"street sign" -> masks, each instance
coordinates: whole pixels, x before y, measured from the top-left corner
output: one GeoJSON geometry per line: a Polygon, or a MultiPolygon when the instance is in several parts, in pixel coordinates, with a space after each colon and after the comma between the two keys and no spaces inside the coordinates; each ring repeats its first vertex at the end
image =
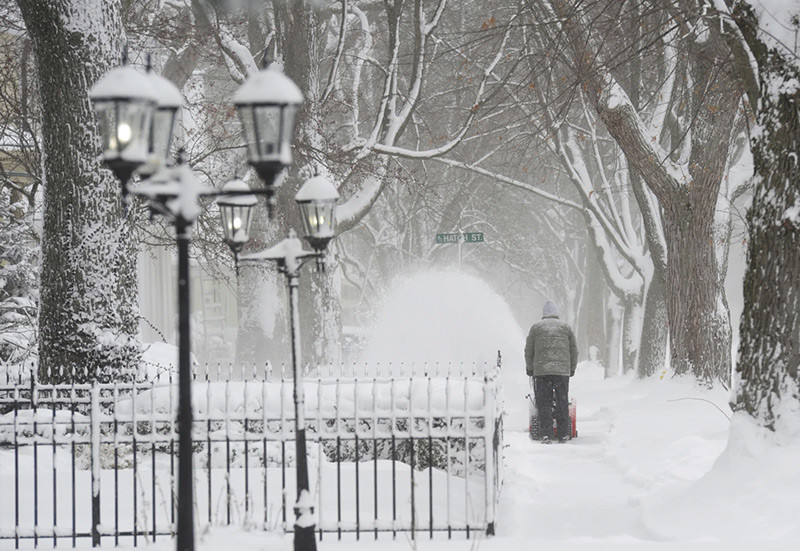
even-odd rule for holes
{"type": "Polygon", "coordinates": [[[437,234],[435,243],[439,244],[450,243],[458,243],[462,235],[458,233],[448,233],[446,234],[437,234]]]}
{"type": "Polygon", "coordinates": [[[466,233],[454,233],[436,234],[435,243],[440,244],[458,243],[463,240],[464,242],[471,243],[484,242],[484,234],[481,232],[470,232],[466,233]]]}

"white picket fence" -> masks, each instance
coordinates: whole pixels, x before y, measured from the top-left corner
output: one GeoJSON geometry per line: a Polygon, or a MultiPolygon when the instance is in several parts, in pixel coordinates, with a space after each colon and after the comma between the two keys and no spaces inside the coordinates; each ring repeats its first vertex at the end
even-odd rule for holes
{"type": "MultiPolygon", "coordinates": [[[[310,481],[315,497],[319,538],[335,533],[337,537],[408,533],[411,537],[494,532],[497,502],[502,480],[502,404],[499,397],[500,358],[495,366],[361,366],[345,374],[342,369],[315,370],[304,377],[310,481]]],[[[174,534],[177,477],[177,386],[166,373],[144,383],[42,385],[34,381],[0,381],[0,547],[37,547],[85,541],[132,545],[174,534]],[[100,489],[95,499],[91,488],[100,489]]],[[[246,370],[206,369],[193,383],[194,423],[192,427],[196,512],[198,524],[234,525],[291,531],[293,522],[294,470],[294,422],[291,377],[248,376],[246,370]]]]}

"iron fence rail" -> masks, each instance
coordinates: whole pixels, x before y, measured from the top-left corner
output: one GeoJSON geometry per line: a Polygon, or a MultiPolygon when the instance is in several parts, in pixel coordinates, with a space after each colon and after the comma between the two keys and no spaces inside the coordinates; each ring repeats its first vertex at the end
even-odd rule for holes
{"type": "MultiPolygon", "coordinates": [[[[379,537],[380,533],[419,535],[493,533],[502,475],[502,405],[499,395],[500,358],[496,365],[476,369],[459,366],[440,370],[419,367],[417,372],[363,369],[344,376],[318,370],[305,376],[307,438],[320,540],[329,534],[379,537]]],[[[0,547],[77,546],[79,542],[133,544],[175,534],[178,436],[176,387],[166,373],[148,382],[43,385],[36,381],[0,380],[0,547]]],[[[206,371],[193,384],[194,420],[192,434],[197,522],[212,524],[238,524],[270,530],[291,530],[294,477],[294,422],[291,378],[263,376],[234,378],[231,370],[206,371]]]]}

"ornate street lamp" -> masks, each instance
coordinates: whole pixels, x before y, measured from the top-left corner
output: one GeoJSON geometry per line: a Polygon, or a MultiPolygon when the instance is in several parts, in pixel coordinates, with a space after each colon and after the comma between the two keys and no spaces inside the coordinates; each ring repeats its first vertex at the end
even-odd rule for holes
{"type": "Polygon", "coordinates": [[[300,269],[308,259],[322,257],[327,245],[334,235],[336,203],[339,195],[332,183],[321,176],[316,176],[305,182],[295,197],[303,215],[306,238],[315,251],[305,251],[294,230],[290,229],[286,238],[274,246],[259,252],[240,257],[242,263],[275,262],[280,272],[285,275],[289,293],[293,384],[294,392],[297,495],[295,504],[294,551],[316,551],[314,511],[314,500],[310,492],[305,431],[305,421],[304,388],[300,365],[299,301],[298,294],[300,269]]]}
{"type": "Polygon", "coordinates": [[[238,255],[249,240],[250,227],[252,222],[252,209],[257,203],[256,197],[250,193],[250,188],[245,182],[237,177],[223,185],[220,196],[216,200],[220,213],[223,230],[224,240],[232,250],[236,258],[238,271],[238,255]]]}
{"type": "MultiPolygon", "coordinates": [[[[277,175],[292,163],[291,140],[297,111],[304,98],[298,87],[276,67],[271,66],[250,77],[233,97],[241,118],[248,147],[249,161],[264,182],[264,188],[251,190],[238,178],[218,192],[201,184],[180,155],[176,166],[166,167],[181,101],[180,92],[166,80],[151,73],[145,75],[124,65],[110,71],[91,89],[90,96],[97,115],[104,149],[103,160],[121,182],[124,200],[132,174],[138,169],[149,178],[132,186],[131,193],[149,199],[151,211],[164,215],[175,228],[178,252],[179,429],[177,551],[194,551],[192,456],[191,364],[190,359],[189,248],[192,226],[201,209],[200,196],[217,196],[227,244],[238,254],[248,239],[256,193],[267,195],[269,210],[274,204],[274,186],[277,175]]],[[[315,550],[313,504],[309,493],[303,410],[302,381],[299,377],[299,337],[297,291],[299,269],[307,258],[319,257],[333,234],[334,199],[329,191],[319,193],[315,184],[297,199],[304,209],[304,219],[311,215],[305,232],[316,252],[305,252],[293,232],[264,259],[277,261],[288,278],[292,307],[292,333],[297,423],[298,480],[298,500],[296,504],[295,549],[315,550]]]]}
{"type": "Polygon", "coordinates": [[[157,105],[157,95],[150,80],[143,77],[142,73],[125,64],[111,70],[98,81],[90,90],[89,95],[98,118],[100,135],[103,147],[102,159],[121,182],[123,198],[127,195],[127,185],[134,171],[148,160],[150,133],[153,114],[157,105]]]}
{"type": "Polygon", "coordinates": [[[255,168],[263,182],[270,216],[275,203],[275,182],[278,174],[292,163],[291,142],[297,112],[303,101],[303,94],[294,82],[284,74],[276,64],[271,64],[265,68],[249,77],[233,96],[233,102],[240,116],[248,149],[248,163],[255,168]]]}
{"type": "Polygon", "coordinates": [[[324,251],[329,241],[334,237],[335,227],[335,207],[340,195],[333,184],[323,176],[315,175],[304,184],[297,192],[295,199],[300,208],[306,239],[315,251],[324,251]]]}
{"type": "Polygon", "coordinates": [[[124,64],[105,74],[90,91],[90,97],[98,118],[103,147],[103,160],[121,182],[123,199],[127,204],[128,184],[134,172],[147,162],[146,173],[151,174],[158,169],[158,174],[136,185],[131,191],[149,199],[151,211],[165,215],[175,228],[178,253],[178,335],[179,401],[178,405],[179,445],[178,470],[177,551],[194,551],[192,455],[191,365],[189,283],[189,246],[193,222],[200,210],[199,197],[211,193],[196,178],[181,157],[175,167],[164,169],[174,135],[175,119],[181,104],[180,92],[165,79],[150,72],[143,74],[124,64]]]}
{"type": "Polygon", "coordinates": [[[154,174],[167,165],[170,158],[174,140],[177,120],[182,102],[182,96],[178,88],[166,78],[153,72],[149,66],[146,74],[150,81],[156,97],[156,108],[153,114],[148,143],[148,158],[146,163],[139,168],[139,174],[146,176],[154,174]]]}

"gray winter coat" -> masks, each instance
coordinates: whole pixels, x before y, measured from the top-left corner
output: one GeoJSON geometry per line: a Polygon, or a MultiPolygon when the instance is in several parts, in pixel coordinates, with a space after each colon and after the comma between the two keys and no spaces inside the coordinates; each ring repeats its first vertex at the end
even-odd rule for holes
{"type": "Polygon", "coordinates": [[[555,304],[548,300],[544,306],[542,320],[531,327],[526,343],[525,349],[526,371],[529,376],[555,375],[572,376],[576,371],[578,353],[576,340],[573,332],[569,325],[559,319],[559,313],[555,304]]]}

